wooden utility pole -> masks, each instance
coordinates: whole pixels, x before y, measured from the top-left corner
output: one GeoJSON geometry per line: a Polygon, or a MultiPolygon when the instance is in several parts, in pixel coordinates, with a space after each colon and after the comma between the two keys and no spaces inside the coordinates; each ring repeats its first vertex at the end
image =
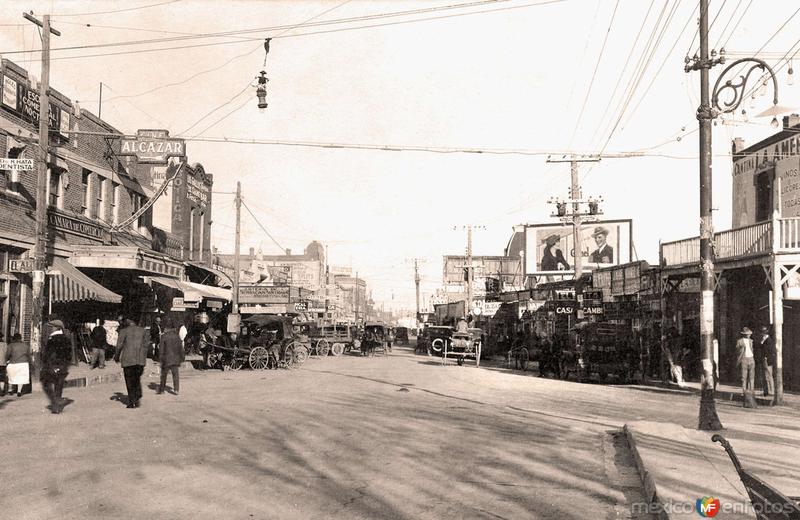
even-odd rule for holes
{"type": "Polygon", "coordinates": [[[355,321],[358,325],[359,309],[359,278],[358,271],[356,271],[355,282],[355,321]]]}
{"type": "MultiPolygon", "coordinates": [[[[47,238],[47,202],[49,134],[49,84],[50,62],[50,33],[60,36],[61,33],[50,26],[50,15],[43,15],[43,21],[39,21],[31,14],[23,13],[24,18],[42,28],[41,34],[42,46],[42,55],[39,118],[39,145],[37,149],[36,230],[33,256],[35,260],[35,266],[32,276],[32,289],[31,346],[36,358],[42,344],[43,301],[43,289],[47,264],[46,254],[47,238]]],[[[37,358],[36,366],[40,365],[37,358]]]]}
{"type": "Polygon", "coordinates": [[[472,262],[472,225],[467,225],[467,247],[466,251],[467,277],[467,306],[465,310],[465,317],[471,314],[473,306],[473,282],[474,278],[472,262]]]}
{"type": "Polygon", "coordinates": [[[567,202],[572,205],[572,211],[570,215],[565,214],[560,216],[565,219],[570,218],[573,228],[573,257],[575,300],[575,322],[583,320],[582,299],[582,286],[580,282],[583,267],[582,248],[582,225],[585,216],[590,215],[581,210],[581,204],[595,201],[583,200],[578,175],[578,162],[600,162],[600,156],[580,157],[573,156],[567,159],[547,159],[548,163],[570,162],[571,179],[570,198],[567,202]]]}
{"type": "Polygon", "coordinates": [[[235,235],[234,268],[234,272],[232,298],[232,306],[231,313],[228,320],[228,333],[238,333],[240,320],[239,307],[240,264],[240,245],[241,223],[241,183],[237,181],[237,187],[235,199],[236,218],[235,235]]]}
{"type": "Polygon", "coordinates": [[[713,230],[712,215],[712,176],[711,172],[712,156],[712,133],[711,122],[714,116],[711,106],[709,91],[709,71],[714,63],[709,58],[709,27],[708,18],[709,0],[700,0],[700,57],[695,67],[700,70],[701,84],[701,104],[697,111],[697,117],[699,121],[699,141],[700,163],[699,172],[700,194],[700,243],[701,277],[700,323],[701,355],[703,375],[701,382],[701,394],[698,429],[703,430],[719,430],[723,427],[716,412],[715,401],[713,362],[714,314],[714,257],[712,245],[713,230]]]}
{"type": "Polygon", "coordinates": [[[419,273],[418,264],[418,259],[414,258],[414,266],[415,274],[414,278],[416,290],[416,319],[415,317],[416,328],[419,329],[420,327],[420,281],[421,281],[419,273]]]}

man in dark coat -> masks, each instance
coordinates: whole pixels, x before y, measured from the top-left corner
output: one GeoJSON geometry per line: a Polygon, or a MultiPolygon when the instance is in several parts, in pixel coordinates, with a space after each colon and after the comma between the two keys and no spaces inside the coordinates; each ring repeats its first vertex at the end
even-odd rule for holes
{"type": "Polygon", "coordinates": [[[156,316],[150,328],[151,357],[154,361],[158,361],[159,357],[159,345],[161,336],[163,332],[162,327],[161,320],[161,316],[156,316]]]}
{"type": "Polygon", "coordinates": [[[107,337],[107,333],[103,325],[103,320],[100,320],[99,324],[93,328],[90,334],[90,338],[92,346],[92,352],[91,369],[98,368],[104,369],[105,367],[107,337]]]}
{"type": "Polygon", "coordinates": [[[140,406],[140,400],[142,396],[141,379],[146,361],[149,339],[145,329],[137,325],[133,318],[125,319],[126,327],[118,334],[117,347],[114,360],[122,365],[128,394],[128,401],[127,408],[136,408],[140,406]]]}
{"type": "Polygon", "coordinates": [[[175,395],[179,395],[179,365],[185,361],[185,355],[182,342],[174,325],[169,319],[164,323],[164,333],[160,336],[159,348],[161,368],[160,379],[160,384],[156,394],[162,394],[165,390],[168,371],[172,373],[173,389],[175,395]]]}
{"type": "Polygon", "coordinates": [[[49,400],[51,413],[58,414],[62,412],[62,394],[64,385],[68,372],[68,368],[73,358],[72,343],[70,339],[64,332],[64,323],[60,320],[52,320],[48,324],[52,329],[42,353],[42,369],[40,377],[43,389],[49,400]]]}
{"type": "Polygon", "coordinates": [[[776,361],[776,353],[774,341],[770,335],[769,327],[763,326],[760,329],[760,338],[755,343],[756,366],[761,375],[763,392],[764,396],[768,396],[774,393],[773,367],[776,361]]]}

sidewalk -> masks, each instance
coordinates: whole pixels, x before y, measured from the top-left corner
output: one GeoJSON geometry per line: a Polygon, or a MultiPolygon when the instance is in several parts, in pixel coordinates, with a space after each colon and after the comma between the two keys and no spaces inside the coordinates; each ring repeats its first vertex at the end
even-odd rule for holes
{"type": "MultiPolygon", "coordinates": [[[[65,388],[76,387],[86,387],[119,382],[124,380],[123,371],[122,367],[117,363],[112,360],[107,362],[104,369],[97,368],[93,370],[87,363],[81,363],[77,366],[70,366],[68,375],[65,384],[65,388]]],[[[159,378],[160,374],[160,367],[150,359],[147,359],[147,363],[144,370],[143,375],[159,378]]],[[[187,356],[186,360],[181,366],[181,370],[194,370],[192,362],[202,360],[201,356],[187,356]]],[[[35,375],[32,387],[32,392],[42,392],[41,385],[38,384],[38,379],[35,375]]]]}
{"type": "MultiPolygon", "coordinates": [[[[645,495],[651,502],[649,511],[660,519],[681,518],[699,518],[695,509],[697,499],[704,497],[719,498],[720,512],[717,519],[750,519],[755,518],[747,493],[730,459],[720,444],[711,441],[712,433],[682,427],[678,424],[641,421],[626,424],[624,429],[642,479],[645,495]]],[[[731,443],[743,466],[787,496],[800,496],[800,418],[781,416],[777,422],[762,416],[757,422],[740,424],[720,432],[731,443]]]]}
{"type": "MultiPolygon", "coordinates": [[[[659,380],[650,380],[638,385],[626,385],[632,388],[638,388],[644,390],[659,388],[664,391],[671,391],[685,393],[693,393],[700,395],[701,390],[699,382],[685,382],[685,386],[681,387],[672,382],[665,384],[659,380]]],[[[724,384],[718,384],[716,391],[716,400],[742,402],[743,397],[741,388],[736,386],[724,384]]],[[[800,394],[794,392],[784,391],[784,405],[800,410],[800,394]]],[[[767,406],[772,406],[773,396],[764,397],[760,390],[755,392],[755,395],[758,405],[767,406]]]]}

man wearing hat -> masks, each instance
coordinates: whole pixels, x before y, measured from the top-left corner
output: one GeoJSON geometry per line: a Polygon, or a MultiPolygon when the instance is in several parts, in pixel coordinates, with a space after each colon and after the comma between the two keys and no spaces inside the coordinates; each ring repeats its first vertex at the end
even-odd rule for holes
{"type": "Polygon", "coordinates": [[[126,327],[118,334],[117,349],[114,357],[115,361],[121,364],[128,394],[127,408],[139,408],[142,396],[141,379],[146,363],[149,337],[144,328],[140,327],[132,317],[125,319],[126,327]]]}
{"type": "Polygon", "coordinates": [[[773,367],[776,360],[776,352],[774,340],[771,338],[769,328],[765,326],[760,326],[760,337],[755,345],[756,363],[756,368],[760,373],[763,383],[762,387],[764,396],[768,396],[774,393],[773,367]]]}
{"type": "Polygon", "coordinates": [[[748,392],[752,393],[754,389],[755,369],[755,362],[753,344],[753,340],[751,339],[752,331],[748,327],[744,327],[740,333],[742,337],[736,342],[737,364],[741,370],[742,389],[746,400],[748,392]]]}
{"type": "Polygon", "coordinates": [[[51,331],[42,353],[42,369],[40,377],[43,389],[49,400],[51,413],[58,414],[62,412],[62,394],[64,385],[68,372],[68,368],[73,358],[72,343],[70,339],[64,332],[64,323],[60,320],[56,319],[48,322],[51,331]]]}
{"type": "Polygon", "coordinates": [[[614,258],[613,248],[607,244],[607,237],[609,233],[608,229],[601,226],[597,226],[592,235],[598,248],[590,255],[590,263],[598,263],[613,264],[614,258]]]}

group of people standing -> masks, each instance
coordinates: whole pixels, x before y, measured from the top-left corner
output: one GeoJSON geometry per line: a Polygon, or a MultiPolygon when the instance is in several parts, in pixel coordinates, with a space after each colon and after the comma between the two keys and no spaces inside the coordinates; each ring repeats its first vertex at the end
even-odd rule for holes
{"type": "Polygon", "coordinates": [[[753,333],[751,329],[744,327],[740,333],[740,338],[736,344],[737,366],[740,370],[742,389],[745,396],[755,391],[756,380],[761,384],[764,397],[774,394],[773,368],[775,364],[777,356],[774,339],[770,335],[770,331],[766,326],[762,326],[759,331],[759,335],[755,340],[751,337],[753,333]]]}
{"type": "MultiPolygon", "coordinates": [[[[139,408],[142,397],[141,379],[149,352],[157,352],[151,357],[157,358],[161,366],[160,383],[156,393],[161,394],[165,392],[167,373],[172,373],[173,393],[179,395],[179,368],[185,359],[183,340],[173,322],[166,319],[162,326],[160,317],[156,319],[149,333],[131,317],[121,319],[114,359],[122,367],[128,396],[127,408],[139,408]]],[[[61,320],[55,319],[47,322],[49,333],[42,346],[41,357],[40,379],[44,392],[49,400],[51,413],[60,415],[66,403],[62,396],[67,376],[74,359],[74,340],[61,320]]],[[[30,345],[22,341],[21,334],[15,334],[10,344],[6,343],[0,332],[0,396],[15,392],[19,398],[23,395],[25,387],[31,383],[33,359],[30,345]]],[[[106,329],[100,324],[92,329],[90,337],[92,347],[91,368],[105,368],[105,356],[108,346],[106,329]]]]}

